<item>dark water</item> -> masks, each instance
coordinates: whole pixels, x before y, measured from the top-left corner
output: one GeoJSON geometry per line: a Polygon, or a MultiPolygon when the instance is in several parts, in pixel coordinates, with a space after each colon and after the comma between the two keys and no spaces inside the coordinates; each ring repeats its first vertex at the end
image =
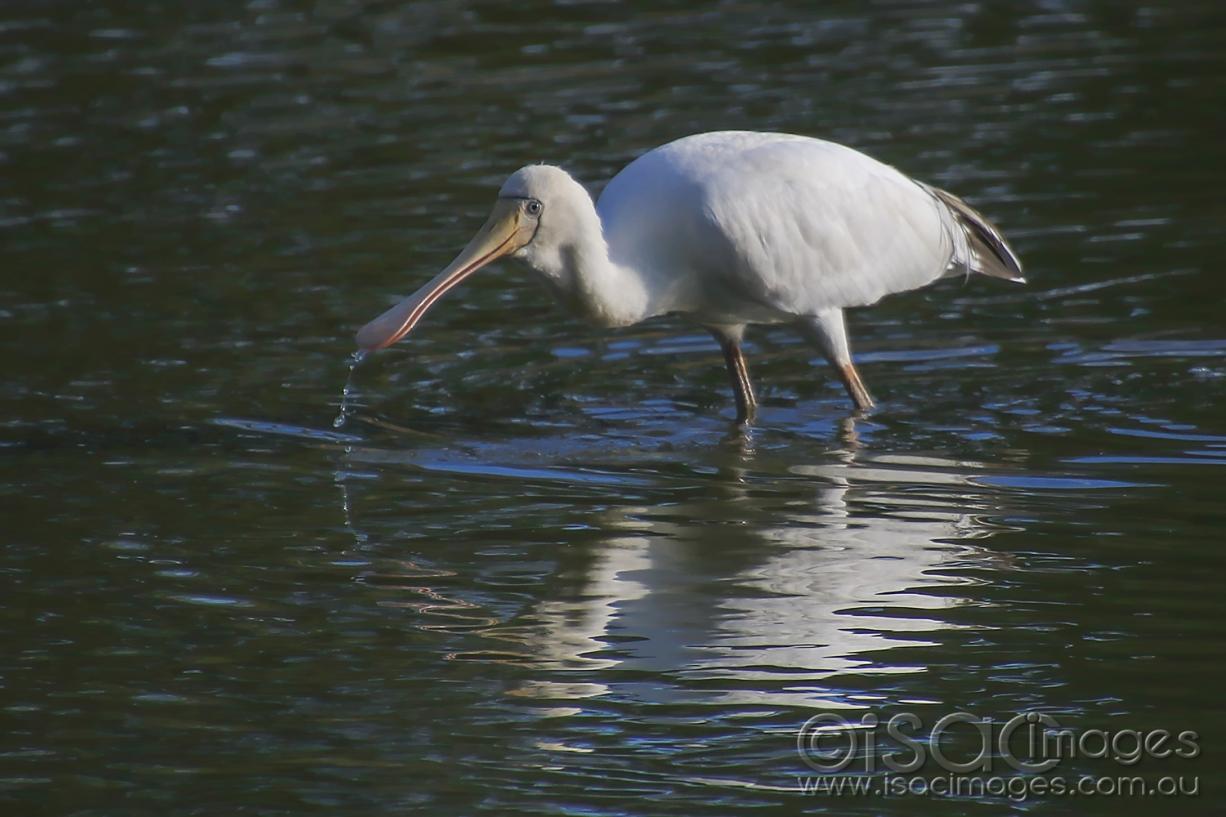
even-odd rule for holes
{"type": "MultiPolygon", "coordinates": [[[[1226,20],[1217,2],[826,3],[818,10],[747,3],[105,3],[9,2],[0,7],[0,324],[4,331],[0,487],[6,505],[0,565],[0,800],[7,814],[778,814],[1215,813],[1226,724],[1222,692],[1226,358],[1222,269],[1226,20]],[[517,268],[483,273],[433,313],[414,338],[359,369],[354,419],[333,430],[353,329],[440,268],[480,224],[503,176],[528,161],[556,160],[596,187],[642,150],[690,132],[725,128],[796,131],[846,142],[964,196],[1003,225],[1028,265],[1029,288],[976,279],[895,297],[850,318],[861,369],[882,407],[858,422],[816,354],[784,330],[753,333],[748,351],[765,409],[748,437],[730,433],[731,399],[717,350],[705,333],[669,320],[602,334],[562,314],[517,268]],[[1197,730],[1202,757],[1135,764],[1072,758],[1060,774],[1199,777],[1199,797],[806,797],[796,734],[809,716],[973,713],[1002,720],[1033,709],[1085,730],[1197,730]]],[[[973,733],[963,727],[951,744],[970,757],[973,733]]]]}

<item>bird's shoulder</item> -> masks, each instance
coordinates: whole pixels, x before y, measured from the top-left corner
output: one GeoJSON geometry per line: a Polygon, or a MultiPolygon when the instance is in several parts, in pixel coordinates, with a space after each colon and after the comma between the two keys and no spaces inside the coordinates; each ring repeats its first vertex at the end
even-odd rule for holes
{"type": "Polygon", "coordinates": [[[878,219],[886,211],[900,216],[931,206],[931,195],[896,169],[850,147],[833,142],[793,134],[727,131],[688,136],[646,153],[623,170],[607,186],[601,202],[609,209],[642,208],[646,202],[658,202],[661,210],[704,215],[717,221],[730,218],[757,220],[765,215],[777,220],[782,212],[801,222],[854,221],[871,210],[878,219]]]}
{"type": "Polygon", "coordinates": [[[818,173],[832,182],[862,182],[867,179],[905,179],[898,171],[850,147],[826,140],[793,134],[743,131],[721,131],[694,135],[671,142],[646,153],[622,171],[672,174],[705,185],[766,186],[783,178],[800,179],[816,179],[818,173]]]}
{"type": "Polygon", "coordinates": [[[951,251],[936,200],[922,186],[893,168],[851,148],[811,137],[747,132],[721,132],[690,137],[665,145],[639,158],[613,180],[600,200],[615,245],[636,253],[635,247],[657,247],[658,261],[690,261],[689,266],[706,270],[709,280],[719,279],[786,313],[807,314],[834,306],[871,304],[883,295],[923,285],[942,274],[951,251]]]}

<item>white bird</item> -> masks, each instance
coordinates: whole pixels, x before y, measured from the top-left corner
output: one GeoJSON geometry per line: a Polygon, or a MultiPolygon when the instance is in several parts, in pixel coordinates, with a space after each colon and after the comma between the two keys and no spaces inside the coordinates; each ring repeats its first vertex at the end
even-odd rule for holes
{"type": "Polygon", "coordinates": [[[539,275],[558,300],[600,327],[617,327],[676,312],[709,330],[720,344],[733,383],[739,424],[751,420],[757,404],[740,344],[747,324],[792,324],[818,347],[835,369],[858,410],[874,405],[853,363],[842,310],[875,303],[885,295],[918,288],[944,276],[977,273],[1022,282],[1021,263],[997,228],[958,197],[913,179],[851,148],[805,136],[752,132],[712,132],[685,137],[652,150],[633,161],[610,181],[596,202],[566,171],[550,165],[529,165],[512,174],[502,187],[489,219],[456,259],[428,284],[360,329],[355,340],[364,351],[382,349],[406,336],[440,297],[494,259],[507,255],[525,263],[539,275]]]}

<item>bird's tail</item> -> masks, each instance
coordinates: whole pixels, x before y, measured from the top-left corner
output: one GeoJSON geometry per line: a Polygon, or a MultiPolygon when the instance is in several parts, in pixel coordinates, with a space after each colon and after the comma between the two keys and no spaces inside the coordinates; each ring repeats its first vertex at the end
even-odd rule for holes
{"type": "Polygon", "coordinates": [[[965,236],[966,252],[960,259],[955,252],[955,261],[964,263],[970,271],[1025,284],[1021,262],[999,230],[984,216],[953,194],[935,187],[925,185],[929,192],[948,208],[958,226],[965,236]]]}

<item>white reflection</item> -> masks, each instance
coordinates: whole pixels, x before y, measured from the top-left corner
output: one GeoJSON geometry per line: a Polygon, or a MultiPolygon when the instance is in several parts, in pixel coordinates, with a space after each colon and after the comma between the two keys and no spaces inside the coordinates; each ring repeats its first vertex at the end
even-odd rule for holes
{"type": "Polygon", "coordinates": [[[981,465],[930,458],[878,458],[861,464],[846,450],[839,461],[790,468],[790,476],[813,481],[811,500],[790,502],[773,491],[755,495],[753,483],[731,476],[721,484],[724,495],[666,507],[620,509],[598,519],[610,534],[587,568],[585,589],[576,598],[543,602],[532,617],[544,627],[532,649],[547,668],[600,669],[601,684],[534,684],[518,694],[549,697],[604,693],[619,671],[643,671],[643,678],[671,677],[678,684],[643,683],[634,694],[656,701],[683,695],[731,703],[806,704],[825,694],[825,681],[840,673],[899,673],[924,671],[906,655],[913,646],[931,644],[934,633],[954,627],[946,611],[967,601],[957,591],[971,581],[952,569],[1000,558],[969,542],[999,531],[976,516],[995,510],[983,504],[988,493],[970,480],[981,465]]]}

